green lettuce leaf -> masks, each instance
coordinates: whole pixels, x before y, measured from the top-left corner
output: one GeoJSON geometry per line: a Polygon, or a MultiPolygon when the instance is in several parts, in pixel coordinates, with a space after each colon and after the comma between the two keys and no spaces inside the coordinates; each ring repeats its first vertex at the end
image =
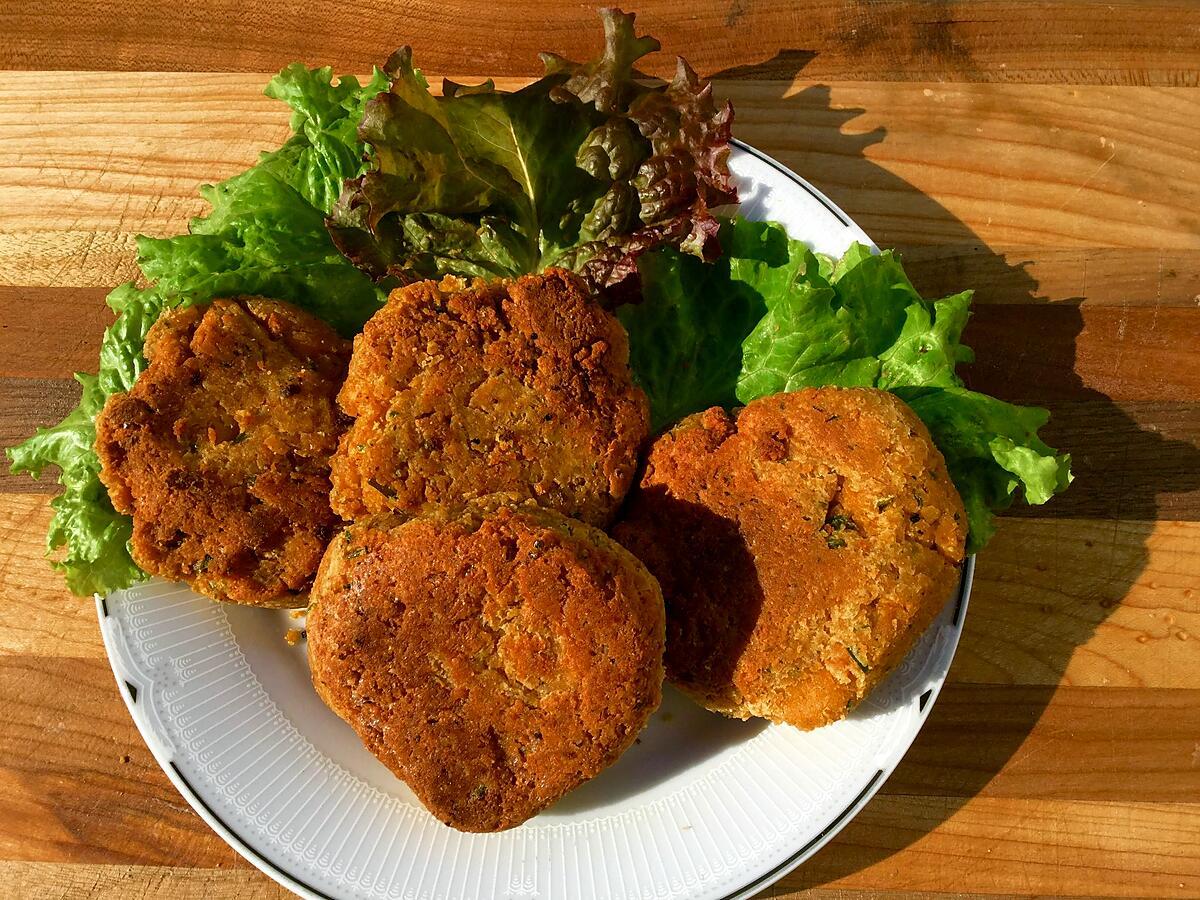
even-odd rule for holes
{"type": "Polygon", "coordinates": [[[7,451],[14,471],[39,477],[48,465],[58,466],[62,493],[52,501],[54,513],[47,539],[47,554],[75,594],[109,593],[145,578],[128,554],[131,520],[115,511],[99,478],[100,464],[94,450],[94,420],[110,394],[129,390],[146,365],[142,350],[148,330],[166,308],[233,294],[260,294],[292,302],[326,320],[344,334],[354,334],[384,299],[376,286],[339,254],[323,222],[346,179],[362,174],[364,150],[355,130],[365,102],[387,84],[380,72],[365,86],[346,76],[334,85],[330,68],[310,70],[294,63],[270,81],[265,93],[291,105],[293,135],[280,149],[262,154],[257,166],[220,184],[200,188],[212,208],[208,215],[192,220],[188,234],[164,239],[138,238],[139,266],[151,286],[139,289],[133,282],[116,288],[106,300],[118,317],[103,335],[98,375],[76,374],[83,388],[80,403],[63,421],[7,451]]]}
{"type": "Polygon", "coordinates": [[[278,150],[263,154],[256,169],[267,172],[294,189],[314,208],[328,213],[341,191],[344,180],[356,177],[364,172],[363,148],[357,137],[357,130],[366,102],[387,88],[387,78],[378,68],[364,87],[352,76],[343,76],[334,86],[331,67],[309,69],[299,63],[292,63],[271,80],[264,91],[266,96],[283,101],[292,108],[291,125],[293,136],[278,150]]]}
{"type": "MultiPolygon", "coordinates": [[[[916,383],[927,384],[936,371],[953,377],[955,363],[970,361],[970,350],[957,344],[971,299],[969,291],[927,306],[910,283],[892,250],[873,256],[865,246],[854,244],[839,261],[821,260],[799,241],[789,241],[788,263],[778,266],[757,265],[740,267],[738,276],[764,294],[769,311],[745,342],[745,364],[737,394],[744,399],[821,384],[883,387],[916,383]],[[931,325],[937,315],[937,340],[931,325]]],[[[740,228],[773,229],[779,226],[748,222],[740,228]]]]}
{"type": "Polygon", "coordinates": [[[326,320],[345,336],[353,335],[378,307],[382,296],[372,281],[348,263],[334,247],[324,227],[325,211],[309,204],[299,192],[266,170],[256,167],[217,185],[201,187],[201,194],[213,207],[208,215],[192,220],[188,234],[162,239],[138,238],[139,267],[162,295],[191,302],[235,294],[257,294],[289,301],[326,320]]]}
{"type": "Polygon", "coordinates": [[[95,435],[94,418],[103,406],[105,395],[96,376],[77,373],[76,377],[83,389],[80,403],[61,423],[46,429],[40,429],[36,435],[8,451],[14,473],[27,472],[37,478],[48,464],[58,465],[61,470],[59,479],[65,490],[51,501],[53,514],[47,538],[48,554],[66,548],[60,559],[51,563],[64,574],[69,590],[78,595],[102,593],[132,584],[144,578],[126,550],[132,531],[130,519],[115,512],[99,477],[99,461],[93,450],[95,435]]]}
{"type": "Polygon", "coordinates": [[[409,47],[396,52],[385,67],[390,87],[366,105],[359,134],[372,150],[372,166],[341,196],[329,220],[330,233],[344,254],[377,280],[389,277],[404,282],[450,274],[471,277],[504,277],[560,266],[576,271],[597,288],[613,288],[635,275],[637,256],[658,245],[677,246],[700,257],[714,258],[719,250],[711,208],[737,199],[726,164],[732,114],[728,104],[718,109],[709,87],[683,62],[669,85],[647,86],[635,81],[634,64],[659,46],[655,39],[635,36],[632,15],[603,9],[606,45],[600,59],[581,65],[544,53],[547,76],[516,92],[497,91],[491,81],[471,87],[445,81],[442,96],[435,98],[414,68],[409,47]]]}
{"type": "Polygon", "coordinates": [[[733,406],[736,402],[736,388],[742,368],[742,343],[766,312],[763,294],[734,273],[755,265],[782,267],[787,261],[786,236],[774,228],[751,229],[738,223],[726,223],[719,234],[726,254],[710,264],[674,248],[664,248],[642,255],[637,262],[643,292],[639,302],[620,306],[615,312],[629,334],[631,368],[650,399],[653,429],[661,429],[692,413],[714,406],[733,406]]]}
{"type": "Polygon", "coordinates": [[[631,365],[649,396],[659,427],[709,405],[729,405],[780,392],[825,385],[873,387],[888,390],[903,398],[927,425],[965,502],[970,530],[968,549],[976,553],[994,532],[993,513],[1009,506],[1018,495],[1031,505],[1044,503],[1070,483],[1070,456],[1055,452],[1037,436],[1050,415],[1043,409],[1016,406],[967,389],[955,369],[974,357],[960,339],[969,315],[970,291],[933,301],[923,299],[909,281],[897,256],[889,251],[877,254],[856,243],[837,261],[813,254],[802,242],[789,239],[781,226],[736,218],[723,224],[720,237],[728,257],[712,265],[699,264],[683,279],[669,250],[646,255],[639,263],[646,302],[617,312],[630,331],[631,365]],[[747,332],[741,329],[755,310],[766,310],[747,332]],[[703,324],[711,308],[714,317],[712,332],[703,324]]]}
{"type": "Polygon", "coordinates": [[[962,497],[971,529],[968,546],[973,553],[983,546],[996,530],[992,513],[1009,507],[1019,492],[1030,505],[1041,505],[1066,488],[1072,480],[1069,454],[1059,454],[1038,437],[1038,430],[1049,420],[1049,413],[1042,408],[1017,406],[957,385],[943,388],[888,388],[907,402],[927,426],[946,459],[949,471],[962,497]]]}

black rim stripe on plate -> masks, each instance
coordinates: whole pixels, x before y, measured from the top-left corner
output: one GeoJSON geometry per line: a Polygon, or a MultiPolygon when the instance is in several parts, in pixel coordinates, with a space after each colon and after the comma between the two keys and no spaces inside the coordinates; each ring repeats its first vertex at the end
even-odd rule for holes
{"type": "Polygon", "coordinates": [[[276,874],[282,882],[289,886],[293,885],[325,900],[335,900],[333,898],[292,875],[273,863],[256,850],[226,823],[200,796],[191,785],[173,760],[169,764],[180,782],[184,785],[192,803],[202,808],[225,830],[242,854],[250,858],[262,869],[268,869],[276,874]]]}
{"type": "Polygon", "coordinates": [[[768,886],[790,866],[798,864],[812,848],[826,838],[854,813],[856,807],[869,796],[885,774],[881,768],[871,778],[846,808],[841,811],[821,832],[788,858],[763,875],[753,881],[725,896],[722,900],[730,900],[746,892],[768,886]]]}
{"type": "Polygon", "coordinates": [[[852,223],[843,213],[797,175],[777,161],[751,146],[737,139],[732,139],[731,144],[757,158],[788,179],[816,200],[832,215],[846,227],[852,227],[852,223]]]}
{"type": "Polygon", "coordinates": [[[953,623],[956,628],[961,629],[965,608],[968,582],[973,579],[974,556],[970,556],[964,565],[960,578],[953,623]]]}
{"type": "MultiPolygon", "coordinates": [[[[801,860],[812,848],[826,838],[854,813],[856,807],[869,795],[884,776],[884,771],[879,769],[848,805],[813,838],[796,852],[763,875],[725,896],[722,900],[729,900],[749,890],[757,890],[770,884],[779,873],[801,860]]],[[[224,821],[199,795],[175,763],[171,761],[169,765],[185,788],[192,802],[200,807],[222,827],[244,855],[253,859],[260,868],[272,870],[283,882],[293,884],[324,900],[335,900],[279,867],[256,850],[224,821]]]]}

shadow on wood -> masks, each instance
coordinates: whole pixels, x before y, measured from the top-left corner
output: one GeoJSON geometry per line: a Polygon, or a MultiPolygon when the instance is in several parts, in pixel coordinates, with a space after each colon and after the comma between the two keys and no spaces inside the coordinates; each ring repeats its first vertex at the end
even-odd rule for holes
{"type": "MultiPolygon", "coordinates": [[[[1044,297],[1026,262],[1014,263],[989,247],[944,206],[868,158],[867,148],[888,138],[883,128],[860,134],[845,129],[863,110],[834,108],[829,86],[817,84],[792,93],[794,80],[815,54],[804,51],[784,51],[762,63],[718,72],[711,77],[736,96],[739,80],[778,80],[780,97],[772,103],[759,99],[754,116],[763,122],[816,123],[811,144],[769,149],[782,162],[809,178],[853,217],[873,217],[861,198],[885,195],[889,210],[903,210],[896,222],[936,222],[938,246],[905,246],[903,234],[876,229],[872,236],[883,246],[895,245],[910,258],[909,275],[924,296],[942,296],[976,285],[976,315],[963,340],[977,350],[977,363],[965,373],[968,385],[1013,402],[1050,406],[1055,417],[1042,434],[1049,443],[1072,452],[1076,481],[1068,493],[1044,507],[1015,507],[1012,514],[1057,520],[1067,528],[1111,522],[1113,548],[1095,547],[1087,572],[1061,558],[1027,559],[1048,599],[1042,608],[1048,619],[1068,624],[1050,636],[1029,633],[1012,637],[1036,659],[1029,672],[1010,670],[1002,685],[953,685],[954,676],[914,746],[881,793],[925,796],[935,812],[916,821],[881,821],[867,808],[831,845],[768,892],[768,897],[838,881],[885,861],[940,826],[976,795],[989,793],[996,778],[1012,761],[1049,706],[1075,649],[1085,645],[1142,574],[1149,556],[1145,545],[1157,518],[1199,519],[1200,454],[1181,414],[1181,441],[1165,434],[1153,423],[1174,421],[1163,403],[1119,403],[1084,383],[1077,373],[1076,340],[1084,330],[1083,297],[1044,297]],[[1146,459],[1145,477],[1110,477],[1128,471],[1130,459],[1146,459]],[[979,691],[1005,692],[980,702],[979,691]],[[813,173],[836,173],[831,185],[813,173]]],[[[978,583],[988,580],[989,557],[986,549],[980,558],[978,583]]],[[[967,615],[964,644],[972,639],[972,617],[967,615]]],[[[1002,577],[986,585],[991,592],[1004,589],[1002,577]]],[[[992,608],[1003,608],[1005,598],[992,596],[992,608]]],[[[996,541],[1014,540],[1002,529],[996,541]]]]}

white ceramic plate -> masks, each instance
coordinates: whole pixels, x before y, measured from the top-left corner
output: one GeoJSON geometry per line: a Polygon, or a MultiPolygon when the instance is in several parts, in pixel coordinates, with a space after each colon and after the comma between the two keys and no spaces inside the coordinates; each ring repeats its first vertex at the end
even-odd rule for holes
{"type": "MultiPolygon", "coordinates": [[[[449,829],[423,810],[412,794],[363,748],[352,730],[322,705],[311,687],[304,646],[288,647],[283,632],[296,624],[287,613],[215,604],[180,586],[156,581],[97,600],[102,633],[117,682],[140,732],[164,771],[199,815],[237,851],[285,887],[306,898],[411,898],[415,900],[620,900],[624,898],[739,898],[752,896],[815,853],[871,798],[910,746],[943,683],[961,632],[974,564],[969,559],[957,593],[899,670],[846,720],[811,733],[757,722],[741,723],[702,711],[671,689],[637,744],[607,771],[516,830],[492,835],[465,835],[449,829]]],[[[817,250],[838,256],[852,241],[871,242],[845,214],[797,175],[749,146],[739,144],[731,156],[747,217],[780,221],[817,250]]]]}

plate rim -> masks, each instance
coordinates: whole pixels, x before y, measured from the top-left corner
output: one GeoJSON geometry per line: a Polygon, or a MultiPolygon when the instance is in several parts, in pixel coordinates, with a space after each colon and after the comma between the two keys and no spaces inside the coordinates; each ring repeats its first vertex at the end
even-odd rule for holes
{"type": "MultiPolygon", "coordinates": [[[[111,630],[103,625],[109,614],[105,595],[93,594],[106,656],[120,695],[140,736],[164,774],[196,814],[231,848],[261,872],[286,889],[308,900],[336,900],[272,861],[228,825],[195,790],[170,757],[169,751],[148,729],[138,711],[138,686],[123,677],[124,664],[118,657],[111,630]]],[[[789,874],[822,849],[871,801],[894,771],[923,727],[946,682],[943,675],[921,696],[917,721],[911,737],[886,768],[880,766],[850,803],[821,828],[817,835],[774,866],[755,875],[743,885],[722,896],[719,900],[746,900],[789,874]]],[[[840,207],[801,176],[766,153],[740,139],[732,138],[731,145],[762,162],[809,195],[846,227],[867,235],[840,207]]],[[[976,556],[965,557],[953,602],[956,606],[952,621],[953,633],[946,657],[947,671],[956,654],[973,585],[976,556]]],[[[871,247],[877,248],[868,236],[871,247]]]]}

